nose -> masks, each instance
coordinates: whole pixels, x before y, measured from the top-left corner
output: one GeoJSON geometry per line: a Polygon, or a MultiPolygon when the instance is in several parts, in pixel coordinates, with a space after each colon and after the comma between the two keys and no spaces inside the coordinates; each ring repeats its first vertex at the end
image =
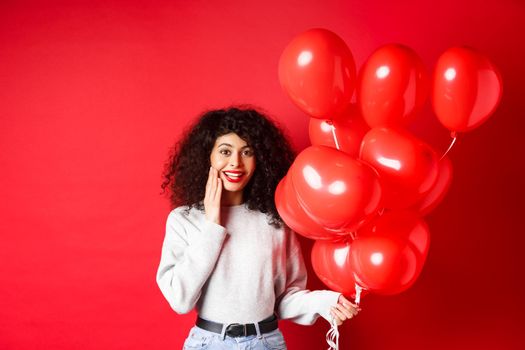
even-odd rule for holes
{"type": "Polygon", "coordinates": [[[232,153],[232,155],[230,158],[230,166],[234,167],[238,167],[242,163],[242,159],[240,153],[236,152],[234,153],[232,153]]]}

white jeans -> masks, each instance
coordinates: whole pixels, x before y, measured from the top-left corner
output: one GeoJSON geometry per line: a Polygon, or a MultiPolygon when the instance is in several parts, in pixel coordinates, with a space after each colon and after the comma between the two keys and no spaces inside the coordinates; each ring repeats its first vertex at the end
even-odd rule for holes
{"type": "Polygon", "coordinates": [[[244,337],[232,337],[226,336],[223,340],[220,334],[208,331],[195,326],[190,331],[189,335],[185,341],[183,350],[197,349],[222,350],[232,349],[243,350],[287,350],[286,345],[282,334],[279,329],[259,335],[252,335],[244,337]]]}

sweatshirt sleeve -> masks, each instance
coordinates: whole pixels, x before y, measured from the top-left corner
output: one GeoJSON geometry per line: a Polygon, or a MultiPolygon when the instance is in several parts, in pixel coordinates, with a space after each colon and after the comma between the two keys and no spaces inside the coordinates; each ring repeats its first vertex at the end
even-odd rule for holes
{"type": "Polygon", "coordinates": [[[296,323],[304,325],[312,325],[320,315],[330,323],[330,307],[336,305],[341,294],[333,291],[325,290],[310,291],[306,289],[307,279],[307,273],[302,254],[299,242],[293,231],[290,231],[289,241],[287,245],[286,270],[286,278],[279,278],[276,287],[278,294],[276,311],[279,317],[283,319],[289,319],[296,323]]]}
{"type": "Polygon", "coordinates": [[[224,227],[204,219],[203,224],[195,225],[184,218],[180,210],[175,209],[169,214],[166,225],[166,233],[163,244],[161,258],[156,277],[157,284],[173,310],[181,314],[187,313],[193,309],[201,294],[201,290],[214,268],[226,236],[226,231],[224,227]]]}

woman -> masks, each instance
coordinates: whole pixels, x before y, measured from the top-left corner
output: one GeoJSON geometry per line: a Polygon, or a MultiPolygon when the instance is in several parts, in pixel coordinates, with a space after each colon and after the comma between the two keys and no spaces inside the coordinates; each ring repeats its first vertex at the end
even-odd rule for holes
{"type": "Polygon", "coordinates": [[[157,283],[172,308],[178,313],[186,313],[196,308],[199,316],[184,345],[184,349],[225,349],[238,348],[239,344],[251,349],[287,349],[282,334],[278,328],[278,319],[288,319],[300,324],[313,324],[319,316],[339,324],[356,315],[359,309],[339,293],[328,291],[306,291],[306,272],[298,240],[293,232],[284,224],[275,207],[274,198],[275,189],[279,181],[286,173],[294,158],[290,145],[279,129],[264,115],[252,108],[228,108],[204,113],[174,148],[164,173],[163,189],[169,189],[174,210],[168,216],[162,254],[157,276],[157,283]]]}

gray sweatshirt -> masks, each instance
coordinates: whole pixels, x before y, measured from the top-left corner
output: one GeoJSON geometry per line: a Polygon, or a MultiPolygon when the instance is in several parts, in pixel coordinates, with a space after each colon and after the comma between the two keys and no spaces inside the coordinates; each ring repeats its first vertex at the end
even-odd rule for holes
{"type": "Polygon", "coordinates": [[[268,224],[267,216],[261,212],[249,210],[245,205],[241,205],[221,208],[221,226],[207,220],[203,211],[192,208],[187,216],[184,211],[185,207],[176,208],[168,215],[161,257],[156,279],[163,294],[175,312],[182,314],[196,308],[199,315],[205,319],[222,323],[252,323],[262,320],[275,313],[282,319],[289,319],[298,324],[313,324],[319,316],[330,319],[329,309],[336,304],[340,294],[332,291],[305,291],[307,275],[299,243],[293,231],[286,227],[277,229],[268,224]]]}

